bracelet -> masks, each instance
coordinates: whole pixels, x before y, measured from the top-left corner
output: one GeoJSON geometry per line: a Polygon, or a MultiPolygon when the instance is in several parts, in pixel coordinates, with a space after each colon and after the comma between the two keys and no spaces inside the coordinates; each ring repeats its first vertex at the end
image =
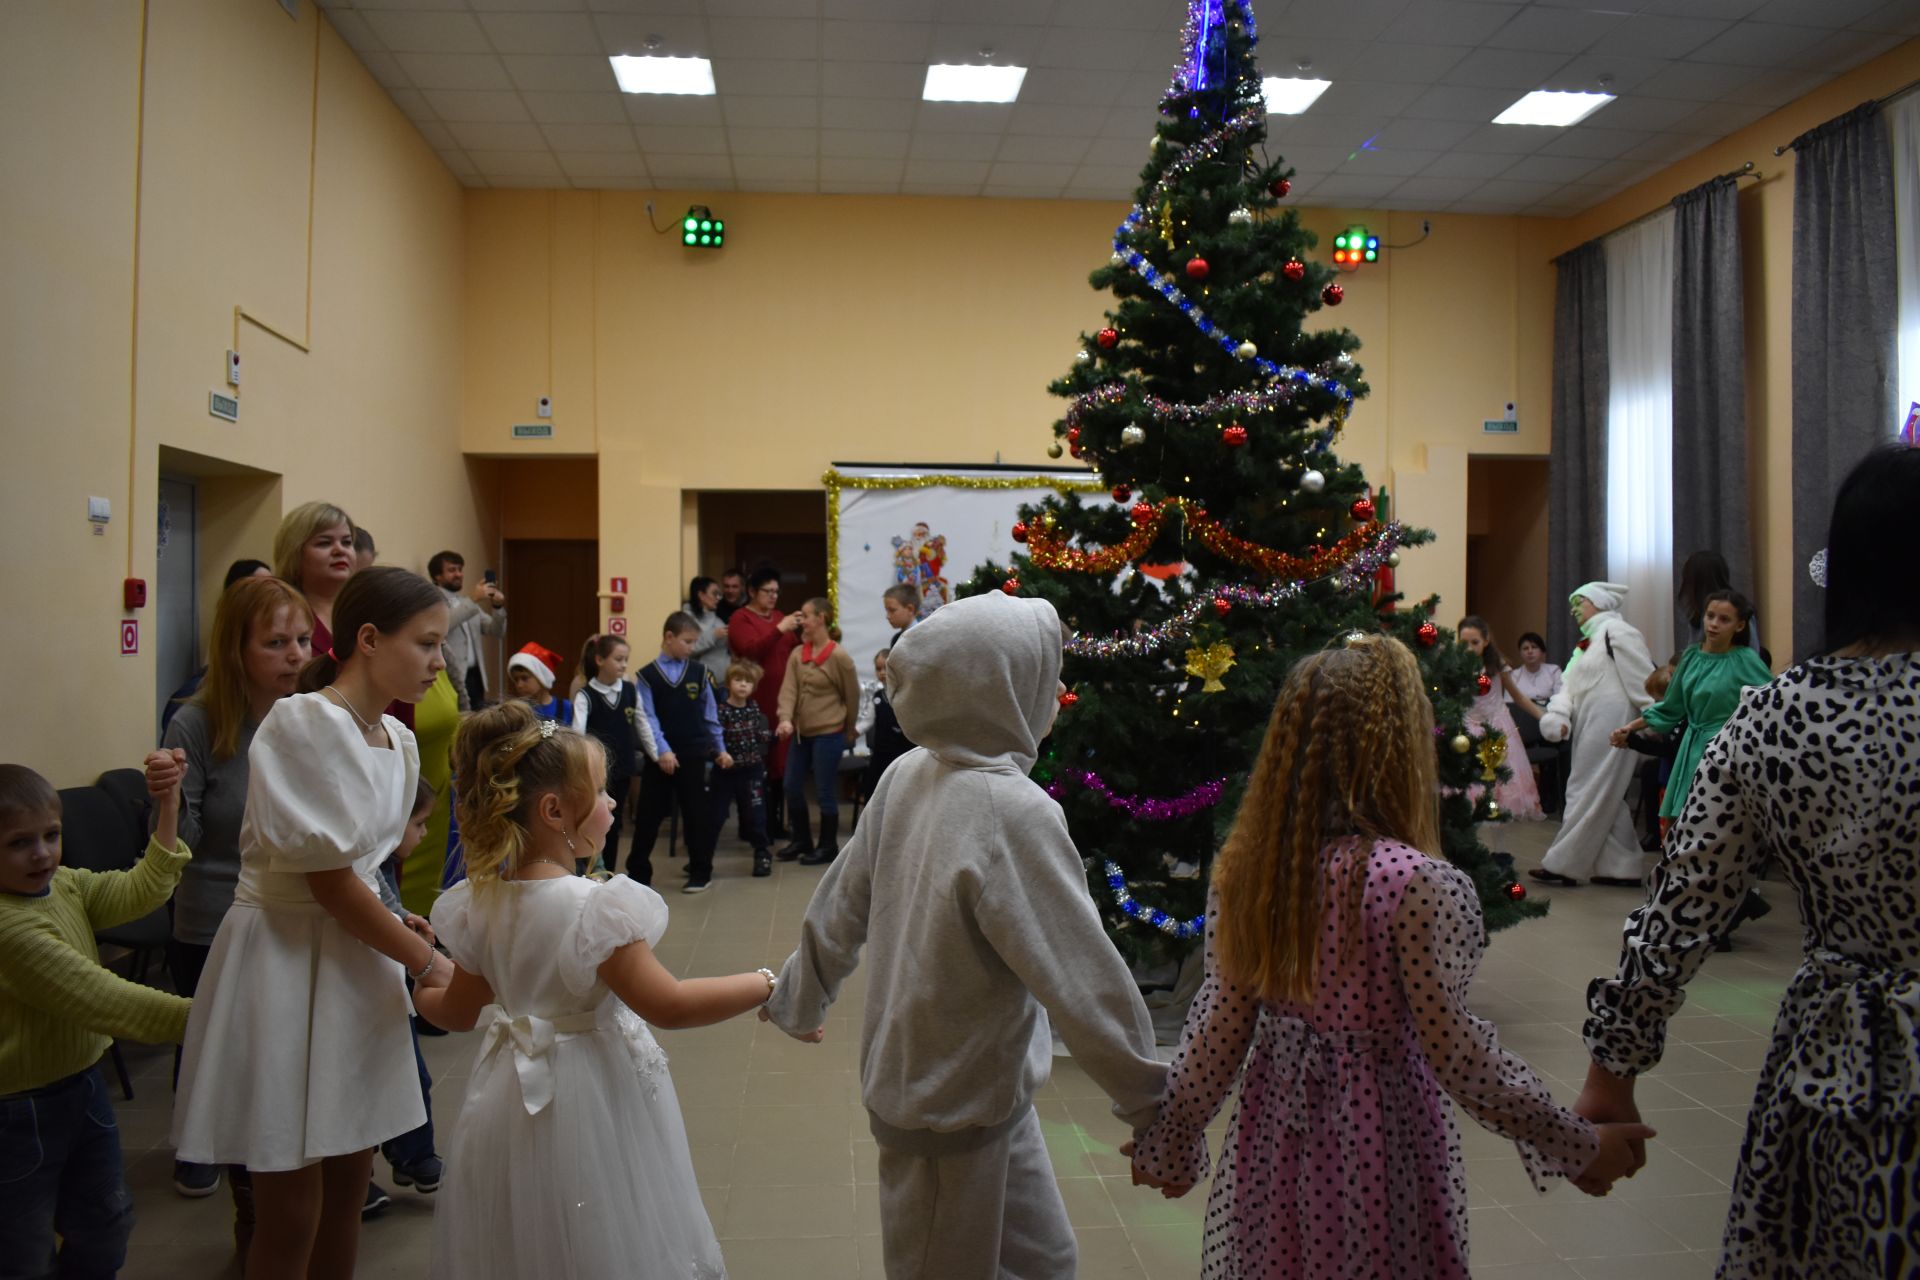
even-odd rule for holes
{"type": "Polygon", "coordinates": [[[430,947],[427,961],[418,972],[409,972],[409,978],[417,984],[430,974],[437,960],[437,952],[430,947]]]}
{"type": "Polygon", "coordinates": [[[763,967],[754,971],[766,979],[768,986],[767,1001],[771,1000],[777,988],[777,975],[770,969],[763,967]]]}

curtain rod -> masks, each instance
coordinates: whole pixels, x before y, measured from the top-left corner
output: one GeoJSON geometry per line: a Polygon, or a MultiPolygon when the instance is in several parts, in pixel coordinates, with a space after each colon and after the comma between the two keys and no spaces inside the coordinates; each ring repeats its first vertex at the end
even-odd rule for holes
{"type": "MultiPolygon", "coordinates": [[[[1601,240],[1624,231],[1668,212],[1672,206],[1671,200],[1594,239],[1601,240]]],[[[1703,186],[1729,178],[1737,180],[1743,177],[1751,177],[1759,180],[1762,176],[1751,161],[1747,161],[1737,168],[1698,185],[1703,186]]],[[[1565,253],[1550,258],[1550,262],[1557,262],[1565,253]]]]}
{"type": "MultiPolygon", "coordinates": [[[[1920,80],[1916,80],[1879,98],[1874,101],[1876,106],[1882,107],[1920,88],[1920,80]]],[[[1777,157],[1783,155],[1794,146],[1791,142],[1774,147],[1773,154],[1777,157]]]]}

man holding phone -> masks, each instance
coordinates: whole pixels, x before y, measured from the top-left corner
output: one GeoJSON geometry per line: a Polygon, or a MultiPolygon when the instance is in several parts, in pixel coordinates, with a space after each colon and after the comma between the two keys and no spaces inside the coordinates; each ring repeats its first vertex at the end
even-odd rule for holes
{"type": "Polygon", "coordinates": [[[464,558],[451,550],[437,553],[428,561],[429,577],[441,589],[450,609],[449,631],[442,647],[448,670],[458,692],[461,711],[479,709],[487,704],[488,685],[481,657],[480,636],[504,636],[507,629],[506,600],[495,584],[495,571],[486,569],[483,581],[464,593],[464,558]]]}

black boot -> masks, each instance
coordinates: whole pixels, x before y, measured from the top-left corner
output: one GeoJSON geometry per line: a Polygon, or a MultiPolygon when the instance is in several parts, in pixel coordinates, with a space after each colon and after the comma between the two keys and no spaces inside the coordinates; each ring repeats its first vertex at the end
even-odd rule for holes
{"type": "Polygon", "coordinates": [[[792,861],[814,850],[809,814],[804,807],[795,806],[791,815],[792,838],[789,843],[776,851],[774,856],[783,861],[792,861]]]}
{"type": "Polygon", "coordinates": [[[820,841],[814,850],[799,859],[800,864],[806,866],[824,865],[831,862],[839,852],[837,844],[837,814],[831,815],[823,814],[820,821],[820,841]]]}
{"type": "Polygon", "coordinates": [[[772,856],[769,850],[764,846],[753,850],[752,875],[757,878],[770,876],[772,872],[772,856]]]}
{"type": "Polygon", "coordinates": [[[765,823],[769,840],[778,840],[787,838],[788,834],[784,814],[784,806],[771,802],[779,794],[777,786],[770,783],[768,789],[769,802],[765,807],[765,823]]]}

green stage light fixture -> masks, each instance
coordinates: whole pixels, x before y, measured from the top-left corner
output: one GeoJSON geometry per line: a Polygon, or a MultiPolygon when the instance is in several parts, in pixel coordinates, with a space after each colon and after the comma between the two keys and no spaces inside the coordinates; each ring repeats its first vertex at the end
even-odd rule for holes
{"type": "Polygon", "coordinates": [[[682,222],[682,240],[685,247],[718,249],[724,245],[724,221],[714,215],[708,207],[696,205],[690,207],[682,222]]]}

